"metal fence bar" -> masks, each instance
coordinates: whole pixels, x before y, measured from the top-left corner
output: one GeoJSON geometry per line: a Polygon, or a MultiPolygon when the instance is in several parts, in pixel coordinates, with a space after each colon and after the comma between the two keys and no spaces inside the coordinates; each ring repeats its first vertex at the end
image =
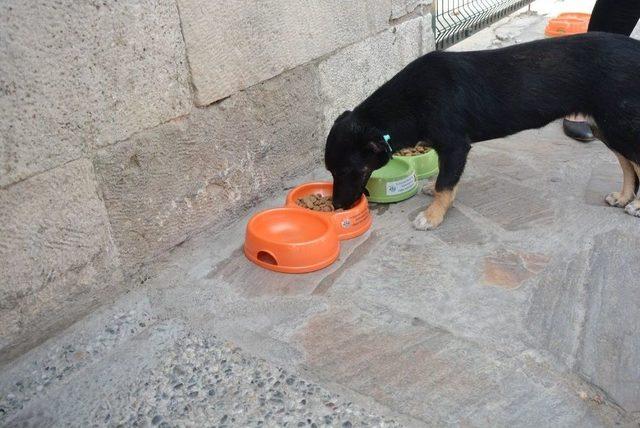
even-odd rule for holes
{"type": "Polygon", "coordinates": [[[534,0],[434,0],[433,28],[435,33],[437,49],[444,49],[467,37],[516,10],[525,6],[534,0]]]}

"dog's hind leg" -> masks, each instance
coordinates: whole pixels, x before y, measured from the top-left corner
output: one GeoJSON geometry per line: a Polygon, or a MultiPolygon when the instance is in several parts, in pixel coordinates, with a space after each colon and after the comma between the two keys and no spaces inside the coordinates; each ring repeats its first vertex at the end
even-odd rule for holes
{"type": "Polygon", "coordinates": [[[616,207],[625,207],[634,198],[636,189],[635,189],[638,178],[637,177],[637,168],[634,172],[634,166],[631,161],[630,161],[618,153],[614,152],[618,159],[623,172],[623,181],[622,190],[619,192],[612,192],[605,197],[605,201],[610,205],[616,207]]]}
{"type": "MultiPolygon", "coordinates": [[[[640,217],[640,194],[638,194],[634,200],[629,203],[625,206],[625,212],[636,217],[640,217]]],[[[632,166],[635,172],[636,180],[640,180],[640,165],[632,162],[629,162],[632,166]]],[[[638,181],[634,182],[638,184],[638,181]]]]}
{"type": "Polygon", "coordinates": [[[424,212],[419,213],[413,223],[414,227],[419,230],[428,230],[433,229],[441,224],[448,209],[452,206],[457,190],[457,186],[465,167],[467,155],[470,149],[467,139],[461,141],[458,145],[453,145],[449,143],[446,149],[438,151],[440,171],[435,184],[433,195],[434,199],[424,212]]]}

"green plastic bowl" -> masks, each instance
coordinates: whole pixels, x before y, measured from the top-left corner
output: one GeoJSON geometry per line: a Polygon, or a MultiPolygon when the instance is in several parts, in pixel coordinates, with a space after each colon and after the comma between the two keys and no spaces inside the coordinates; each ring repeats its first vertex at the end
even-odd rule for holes
{"type": "Polygon", "coordinates": [[[398,202],[409,198],[415,195],[418,190],[418,186],[414,169],[411,164],[402,159],[392,158],[385,166],[373,172],[366,186],[369,193],[368,201],[379,203],[387,203],[398,202]]]}
{"type": "Polygon", "coordinates": [[[429,178],[438,174],[439,170],[438,161],[438,156],[435,150],[431,149],[426,153],[414,156],[403,156],[395,155],[394,157],[405,161],[412,165],[416,173],[416,179],[421,180],[429,178]]]}

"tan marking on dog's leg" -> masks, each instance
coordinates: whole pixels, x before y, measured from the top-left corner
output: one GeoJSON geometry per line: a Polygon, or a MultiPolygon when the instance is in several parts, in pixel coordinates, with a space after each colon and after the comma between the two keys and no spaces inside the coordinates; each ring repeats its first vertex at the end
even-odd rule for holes
{"type": "Polygon", "coordinates": [[[634,166],[631,161],[630,161],[618,153],[614,152],[618,159],[623,172],[623,181],[622,190],[619,192],[612,192],[605,197],[605,201],[610,205],[616,207],[625,207],[634,197],[636,173],[633,169],[638,167],[634,166]]]}
{"type": "Polygon", "coordinates": [[[428,181],[422,188],[422,192],[427,195],[430,196],[434,196],[435,194],[435,181],[428,181]]]}
{"type": "Polygon", "coordinates": [[[434,195],[434,199],[424,212],[419,214],[414,221],[414,227],[419,230],[430,230],[435,228],[441,224],[446,213],[452,205],[457,192],[457,185],[453,190],[435,191],[434,195]]]}
{"type": "MultiPolygon", "coordinates": [[[[640,217],[640,193],[636,198],[625,206],[625,212],[631,215],[636,217],[640,217]]],[[[640,180],[640,165],[632,162],[629,162],[632,166],[635,171],[635,173],[640,180]]]]}

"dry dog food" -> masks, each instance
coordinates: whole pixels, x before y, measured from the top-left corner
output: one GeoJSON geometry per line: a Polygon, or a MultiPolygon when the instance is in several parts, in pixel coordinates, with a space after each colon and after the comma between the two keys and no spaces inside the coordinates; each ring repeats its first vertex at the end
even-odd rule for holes
{"type": "Polygon", "coordinates": [[[415,156],[423,154],[429,152],[431,149],[427,147],[419,145],[417,146],[408,148],[404,148],[396,152],[395,155],[402,156],[415,156]]]}
{"type": "Polygon", "coordinates": [[[298,199],[296,202],[299,206],[316,211],[326,212],[330,212],[334,211],[334,209],[331,196],[324,196],[320,194],[312,194],[298,199]]]}

